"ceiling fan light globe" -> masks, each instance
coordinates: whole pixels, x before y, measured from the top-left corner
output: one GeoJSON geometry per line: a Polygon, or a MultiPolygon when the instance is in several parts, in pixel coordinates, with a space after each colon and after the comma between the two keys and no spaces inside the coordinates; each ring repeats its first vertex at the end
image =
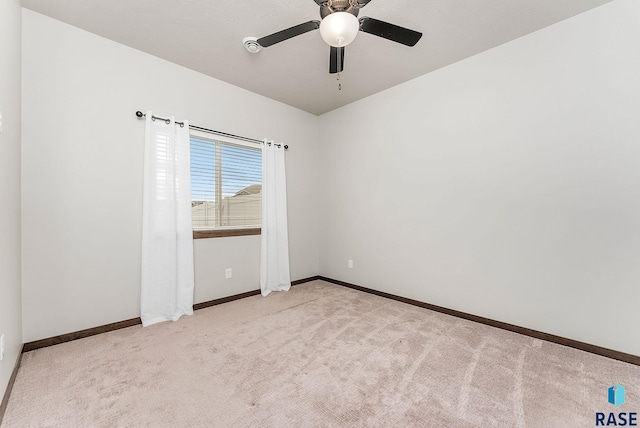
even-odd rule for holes
{"type": "Polygon", "coordinates": [[[346,12],[334,12],[323,19],[320,24],[320,32],[324,41],[331,46],[338,47],[343,47],[353,42],[359,30],[360,24],[358,20],[353,14],[346,12]]]}

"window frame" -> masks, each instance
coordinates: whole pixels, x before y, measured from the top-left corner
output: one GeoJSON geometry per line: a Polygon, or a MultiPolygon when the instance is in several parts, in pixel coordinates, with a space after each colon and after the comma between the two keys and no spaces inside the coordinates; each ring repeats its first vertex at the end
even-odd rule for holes
{"type": "MultiPolygon", "coordinates": [[[[228,237],[244,236],[261,235],[261,227],[231,227],[223,229],[201,229],[197,230],[192,227],[193,239],[202,239],[228,237]]],[[[210,140],[214,142],[226,143],[238,146],[243,146],[249,148],[262,150],[262,148],[259,144],[255,143],[246,142],[242,140],[237,140],[229,137],[221,136],[214,134],[191,129],[189,135],[191,145],[191,139],[192,137],[210,140]]]]}

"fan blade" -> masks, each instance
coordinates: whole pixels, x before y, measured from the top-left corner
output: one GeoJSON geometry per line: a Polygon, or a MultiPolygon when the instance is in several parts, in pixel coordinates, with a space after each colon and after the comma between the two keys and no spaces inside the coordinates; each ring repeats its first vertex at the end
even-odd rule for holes
{"type": "Polygon", "coordinates": [[[422,33],[402,27],[372,18],[366,17],[362,17],[360,20],[360,31],[378,36],[408,46],[414,46],[419,41],[422,36],[422,33]]]}
{"type": "Polygon", "coordinates": [[[339,48],[331,46],[330,49],[330,67],[329,72],[332,74],[339,73],[343,71],[344,63],[344,59],[345,47],[339,47],[339,48]]]}
{"type": "Polygon", "coordinates": [[[328,0],[314,0],[320,7],[322,4],[323,3],[327,1],[328,0]]]}
{"type": "Polygon", "coordinates": [[[361,8],[367,5],[371,0],[358,0],[359,9],[360,8],[361,8]]]}
{"type": "Polygon", "coordinates": [[[305,33],[314,30],[318,29],[320,25],[320,21],[316,20],[312,20],[295,26],[258,39],[257,43],[266,48],[272,45],[305,33]]]}

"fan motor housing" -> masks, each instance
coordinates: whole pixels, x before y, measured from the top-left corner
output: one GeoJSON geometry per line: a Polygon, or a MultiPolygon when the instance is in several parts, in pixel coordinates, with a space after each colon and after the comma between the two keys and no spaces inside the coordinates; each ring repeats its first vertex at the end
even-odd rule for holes
{"type": "Polygon", "coordinates": [[[335,12],[347,12],[352,14],[357,17],[359,13],[359,6],[356,0],[329,0],[320,5],[320,14],[322,19],[331,14],[335,12]]]}

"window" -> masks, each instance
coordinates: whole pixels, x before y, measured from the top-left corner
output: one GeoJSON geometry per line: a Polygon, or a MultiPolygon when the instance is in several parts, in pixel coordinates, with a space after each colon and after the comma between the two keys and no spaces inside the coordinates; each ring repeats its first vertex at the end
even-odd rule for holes
{"type": "Polygon", "coordinates": [[[259,234],[261,223],[261,198],[262,158],[261,149],[238,142],[229,142],[225,140],[207,138],[191,132],[191,181],[192,221],[195,238],[259,234]]]}

